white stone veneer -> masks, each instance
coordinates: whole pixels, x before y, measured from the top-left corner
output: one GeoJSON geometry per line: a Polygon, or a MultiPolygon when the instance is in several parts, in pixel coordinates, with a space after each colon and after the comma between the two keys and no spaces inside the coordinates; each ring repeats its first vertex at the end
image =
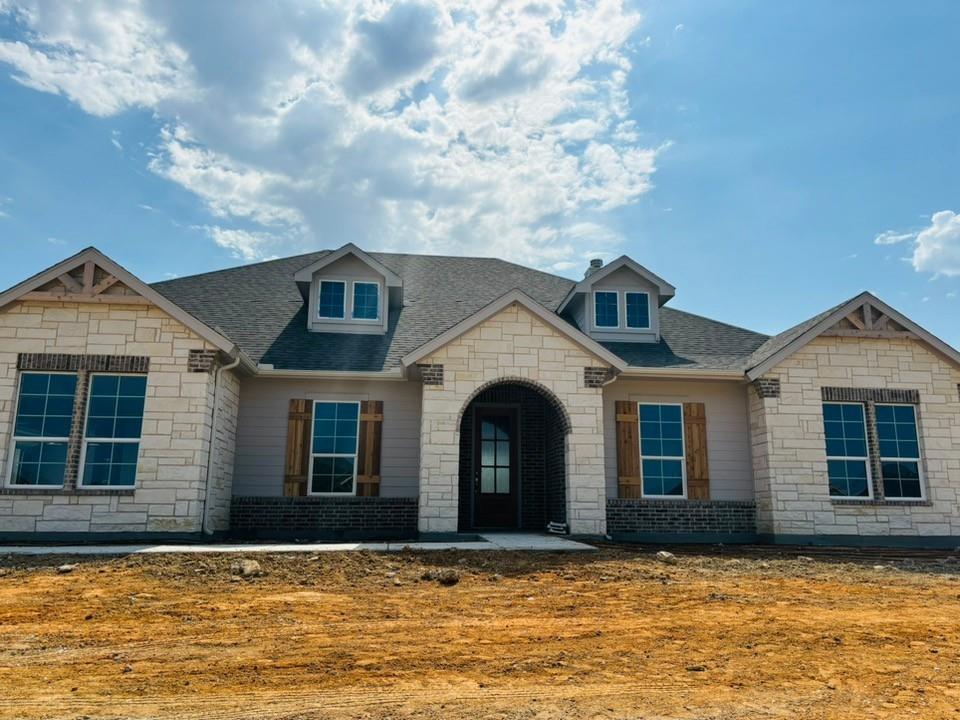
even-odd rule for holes
{"type": "Polygon", "coordinates": [[[757,496],[759,533],[783,535],[917,535],[934,536],[960,535],[960,371],[918,341],[821,336],[764,376],[781,380],[781,397],[760,399],[751,387],[750,398],[753,467],[757,496]],[[853,506],[831,502],[828,489],[821,392],[823,386],[919,390],[918,417],[927,505],[864,504],[853,506]]]}
{"type": "Polygon", "coordinates": [[[424,532],[455,532],[458,528],[459,421],[461,413],[479,388],[490,382],[513,377],[537,382],[563,404],[573,426],[566,439],[567,519],[571,532],[577,534],[604,534],[606,518],[603,452],[603,401],[601,389],[584,387],[584,367],[607,365],[519,305],[514,304],[454,340],[421,362],[444,365],[444,382],[442,386],[424,385],[422,402],[419,529],[424,532]]]}

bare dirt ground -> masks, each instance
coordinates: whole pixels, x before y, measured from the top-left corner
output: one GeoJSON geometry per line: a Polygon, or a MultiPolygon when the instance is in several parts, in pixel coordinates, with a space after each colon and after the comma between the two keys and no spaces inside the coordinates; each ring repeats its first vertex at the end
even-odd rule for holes
{"type": "Polygon", "coordinates": [[[670,718],[960,718],[960,563],[946,554],[900,558],[823,554],[803,559],[810,551],[725,548],[678,551],[678,565],[657,562],[653,549],[608,547],[595,554],[469,553],[254,555],[267,575],[243,580],[230,575],[233,556],[164,555],[115,558],[0,557],[0,718],[420,718],[424,719],[521,718],[532,720],[670,718]],[[447,588],[423,575],[442,568],[456,568],[460,582],[447,588]],[[63,562],[78,563],[68,575],[55,570],[63,562]]]}

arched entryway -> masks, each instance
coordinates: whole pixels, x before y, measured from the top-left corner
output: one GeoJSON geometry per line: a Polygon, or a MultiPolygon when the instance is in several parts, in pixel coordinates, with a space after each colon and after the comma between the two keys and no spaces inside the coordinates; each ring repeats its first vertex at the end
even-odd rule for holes
{"type": "Polygon", "coordinates": [[[460,531],[483,529],[504,529],[542,531],[551,523],[566,524],[566,437],[570,429],[570,420],[560,401],[548,390],[535,382],[519,378],[504,378],[479,388],[462,408],[460,420],[459,505],[458,525],[460,531]]]}

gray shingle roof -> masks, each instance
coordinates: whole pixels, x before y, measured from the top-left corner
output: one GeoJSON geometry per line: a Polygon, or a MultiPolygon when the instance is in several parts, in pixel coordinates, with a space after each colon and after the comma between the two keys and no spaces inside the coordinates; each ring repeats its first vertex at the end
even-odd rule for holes
{"type": "MultiPolygon", "coordinates": [[[[404,305],[390,313],[386,335],[314,333],[307,330],[306,306],[293,277],[294,273],[323,257],[329,250],[156,283],[152,287],[202,321],[229,337],[254,361],[285,369],[369,371],[391,370],[399,367],[401,358],[511,290],[518,288],[550,310],[555,312],[575,282],[571,280],[496,259],[378,253],[369,254],[402,278],[404,305]]],[[[744,370],[748,358],[768,340],[767,336],[670,308],[662,308],[660,344],[604,343],[606,347],[635,367],[744,370]]]]}

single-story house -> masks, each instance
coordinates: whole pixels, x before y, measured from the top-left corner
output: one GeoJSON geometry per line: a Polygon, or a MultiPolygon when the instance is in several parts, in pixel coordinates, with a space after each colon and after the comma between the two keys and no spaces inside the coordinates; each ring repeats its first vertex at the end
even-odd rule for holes
{"type": "Polygon", "coordinates": [[[426,538],[494,529],[545,531],[623,539],[957,545],[960,532],[960,353],[876,297],[865,292],[773,337],[669,307],[677,289],[626,255],[605,265],[594,260],[579,282],[496,259],[365,252],[351,245],[148,285],[92,247],[0,293],[0,537],[10,541],[163,537],[426,538]]]}

